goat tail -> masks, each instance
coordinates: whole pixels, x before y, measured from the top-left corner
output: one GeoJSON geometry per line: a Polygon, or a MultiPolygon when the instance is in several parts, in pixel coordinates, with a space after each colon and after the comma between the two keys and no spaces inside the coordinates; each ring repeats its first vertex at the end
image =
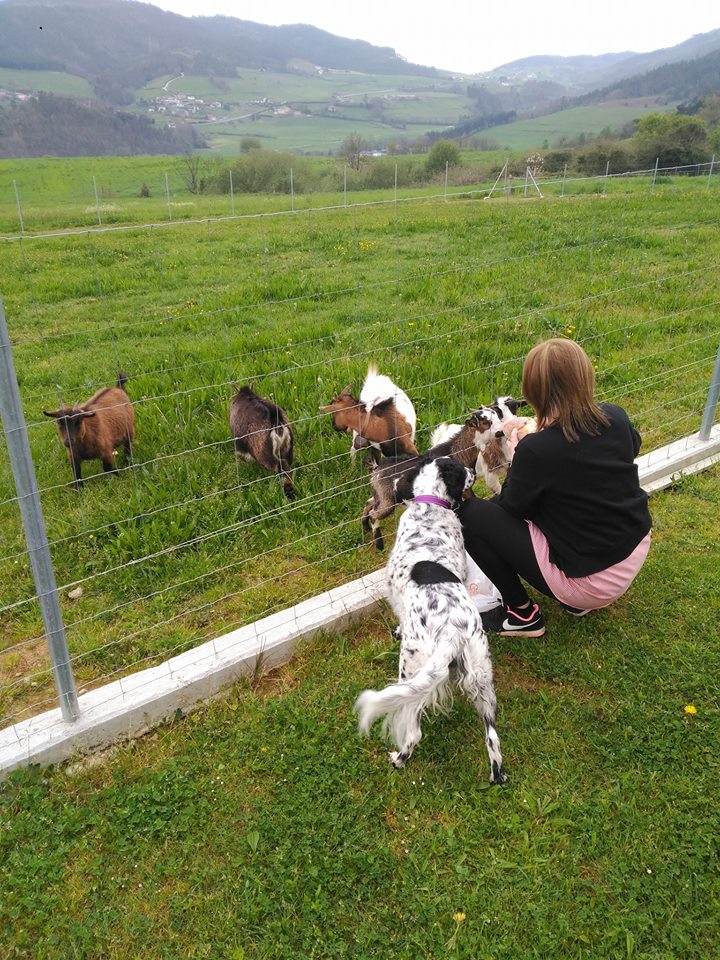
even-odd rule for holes
{"type": "Polygon", "coordinates": [[[419,717],[429,708],[443,708],[450,698],[449,683],[449,667],[452,654],[449,644],[445,652],[436,652],[411,679],[392,684],[379,691],[365,690],[357,698],[354,708],[359,717],[358,725],[360,733],[367,735],[376,720],[385,717],[383,731],[391,736],[399,748],[405,743],[408,729],[416,725],[419,717]]]}
{"type": "Polygon", "coordinates": [[[120,371],[118,371],[117,381],[116,386],[120,389],[125,389],[125,384],[128,382],[129,378],[128,374],[120,371]]]}

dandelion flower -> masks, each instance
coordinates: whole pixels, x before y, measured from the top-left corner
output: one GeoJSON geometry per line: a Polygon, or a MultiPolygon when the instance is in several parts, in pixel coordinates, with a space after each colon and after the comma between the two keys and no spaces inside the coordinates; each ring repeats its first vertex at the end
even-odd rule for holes
{"type": "Polygon", "coordinates": [[[684,707],[684,712],[687,714],[693,715],[697,714],[697,709],[694,705],[690,704],[689,704],[684,707]]]}
{"type": "Polygon", "coordinates": [[[465,921],[466,915],[462,912],[459,911],[453,914],[453,920],[459,924],[465,921]]]}

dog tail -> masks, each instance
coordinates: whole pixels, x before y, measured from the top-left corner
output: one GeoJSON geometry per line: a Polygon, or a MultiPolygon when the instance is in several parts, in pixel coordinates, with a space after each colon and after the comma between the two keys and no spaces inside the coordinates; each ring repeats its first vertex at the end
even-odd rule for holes
{"type": "Polygon", "coordinates": [[[420,716],[429,708],[443,709],[451,699],[449,681],[450,651],[443,653],[435,653],[411,679],[392,684],[379,691],[365,690],[357,698],[354,709],[359,716],[359,731],[367,736],[375,720],[385,717],[383,731],[390,735],[399,748],[406,743],[409,729],[417,727],[420,716]]]}

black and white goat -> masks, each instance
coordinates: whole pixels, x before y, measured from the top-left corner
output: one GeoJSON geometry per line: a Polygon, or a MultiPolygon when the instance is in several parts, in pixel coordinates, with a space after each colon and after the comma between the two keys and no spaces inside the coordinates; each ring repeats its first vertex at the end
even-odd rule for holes
{"type": "Polygon", "coordinates": [[[447,456],[452,457],[466,467],[483,475],[493,492],[499,492],[500,487],[496,473],[491,471],[491,467],[497,470],[506,466],[503,452],[508,446],[495,412],[489,407],[472,413],[464,425],[457,425],[457,430],[443,431],[450,437],[433,446],[419,457],[389,457],[370,468],[370,481],[372,494],[365,504],[362,517],[362,525],[365,530],[372,529],[375,546],[381,551],[385,546],[379,527],[380,521],[392,513],[396,506],[413,495],[403,478],[423,462],[447,456]]]}
{"type": "Polygon", "coordinates": [[[230,403],[229,412],[230,429],[233,435],[236,455],[250,462],[254,461],[280,476],[285,494],[291,501],[296,496],[291,477],[293,458],[293,432],[286,413],[282,408],[268,399],[260,396],[249,386],[236,386],[236,392],[230,403]]]}
{"type": "Polygon", "coordinates": [[[474,481],[474,472],[446,456],[424,463],[408,478],[415,495],[400,520],[396,540],[387,562],[388,599],[398,618],[401,644],[398,682],[379,691],[367,690],[360,694],[355,705],[361,733],[368,734],[374,721],[385,716],[384,729],[391,734],[398,749],[388,754],[394,767],[403,767],[422,737],[420,722],[426,710],[450,705],[452,682],[472,701],[483,720],[492,783],[501,784],[507,779],[495,724],[496,698],[488,643],[480,616],[464,584],[466,564],[461,524],[453,509],[474,481]]]}

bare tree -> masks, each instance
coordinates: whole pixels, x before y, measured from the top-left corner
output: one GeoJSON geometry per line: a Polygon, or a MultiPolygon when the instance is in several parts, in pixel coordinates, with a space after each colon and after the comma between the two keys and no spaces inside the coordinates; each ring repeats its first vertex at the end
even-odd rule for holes
{"type": "Polygon", "coordinates": [[[204,167],[204,159],[201,155],[187,152],[178,161],[181,175],[184,182],[190,193],[194,195],[202,192],[206,179],[203,175],[204,167]]]}
{"type": "Polygon", "coordinates": [[[347,160],[352,169],[359,170],[361,158],[363,151],[367,149],[367,144],[358,133],[353,133],[345,139],[341,145],[339,153],[347,160]]]}

